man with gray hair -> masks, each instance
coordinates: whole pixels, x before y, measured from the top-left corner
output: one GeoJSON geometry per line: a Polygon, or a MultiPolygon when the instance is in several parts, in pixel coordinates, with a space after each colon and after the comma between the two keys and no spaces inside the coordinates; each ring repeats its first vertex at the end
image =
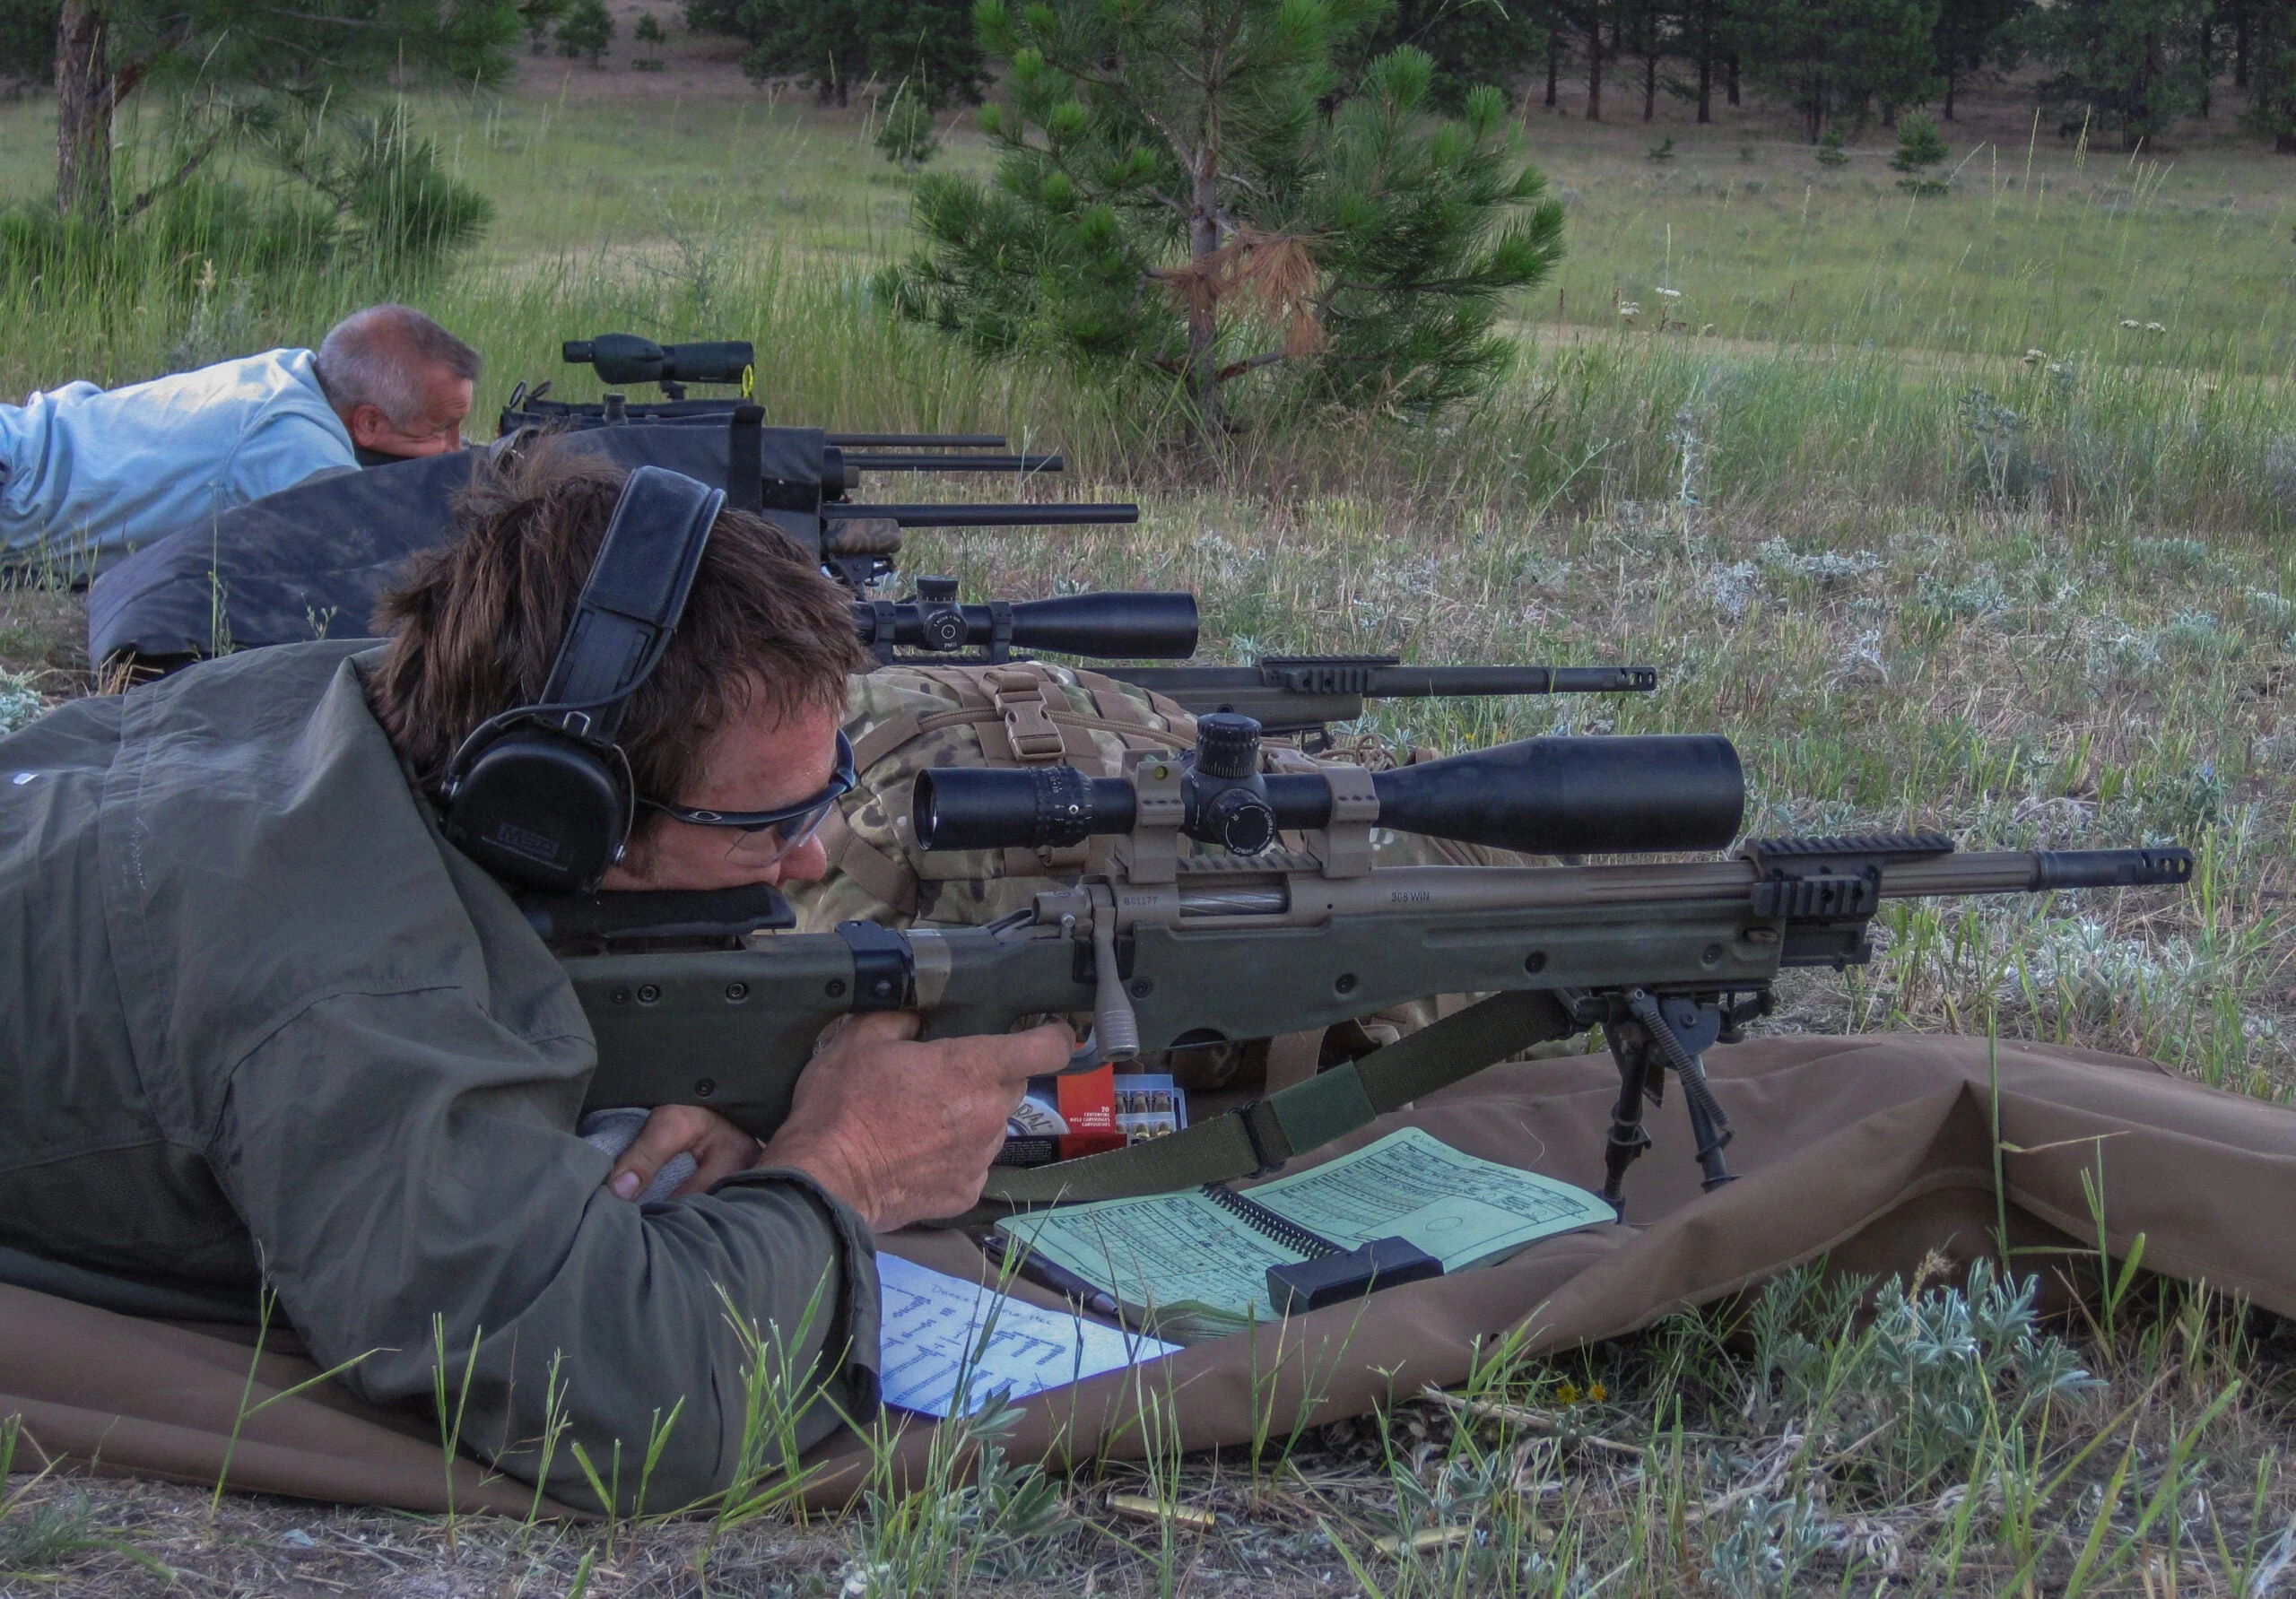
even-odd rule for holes
{"type": "Polygon", "coordinates": [[[422,312],[388,303],[354,312],[330,331],[317,351],[283,348],[109,391],[84,381],[34,395],[22,406],[0,405],[0,568],[45,567],[58,574],[83,578],[144,543],[321,473],[458,449],[482,361],[475,352],[422,312]]]}

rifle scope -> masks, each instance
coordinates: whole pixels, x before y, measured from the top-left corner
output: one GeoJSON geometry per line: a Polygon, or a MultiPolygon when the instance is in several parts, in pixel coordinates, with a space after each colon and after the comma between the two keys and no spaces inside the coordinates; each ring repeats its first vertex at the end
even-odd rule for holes
{"type": "Polygon", "coordinates": [[[591,364],[601,381],[608,383],[740,384],[744,371],[755,364],[754,346],[748,341],[697,342],[665,346],[637,335],[613,333],[589,340],[563,342],[561,358],[570,364],[591,364]]]}
{"type": "Polygon", "coordinates": [[[919,578],[917,595],[903,601],[853,601],[852,612],[861,641],[883,654],[894,647],[939,653],[974,647],[1013,647],[1112,658],[1186,659],[1195,652],[1200,626],[1195,596],[1186,593],[1091,593],[1016,603],[959,604],[952,578],[919,578]]]}
{"type": "MultiPolygon", "coordinates": [[[[1735,836],[1743,812],[1744,779],[1735,748],[1717,734],[1535,738],[1373,775],[1379,827],[1529,853],[1632,853],[1721,848],[1735,836]]],[[[919,846],[930,849],[1066,847],[1092,835],[1130,833],[1138,817],[1137,793],[1130,779],[1091,778],[1069,767],[1023,769],[933,768],[916,780],[913,821],[919,846]]],[[[1258,724],[1248,717],[1215,712],[1199,718],[1197,748],[1180,757],[1183,834],[1242,856],[1272,847],[1279,830],[1320,829],[1330,821],[1331,787],[1321,776],[1257,771],[1258,724]]]]}

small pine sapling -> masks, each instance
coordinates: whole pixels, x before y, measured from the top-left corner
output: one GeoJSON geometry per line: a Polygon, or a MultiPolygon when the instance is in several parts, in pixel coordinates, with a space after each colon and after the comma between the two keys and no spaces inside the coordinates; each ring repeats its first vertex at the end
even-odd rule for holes
{"type": "Polygon", "coordinates": [[[1948,157],[1949,150],[1935,123],[1924,114],[1907,117],[1900,125],[1898,149],[1889,163],[1892,169],[1907,175],[1899,180],[1898,187],[1909,194],[1923,197],[1941,196],[1950,190],[1947,180],[1927,170],[1948,157]]]}
{"type": "Polygon", "coordinates": [[[1815,152],[1815,158],[1821,165],[1834,169],[1847,164],[1848,158],[1841,134],[1837,129],[1827,129],[1819,139],[1815,152]]]}
{"type": "MultiPolygon", "coordinates": [[[[666,32],[651,13],[642,13],[632,26],[632,39],[637,45],[649,48],[661,48],[666,41],[666,32]]],[[[665,68],[665,63],[660,56],[648,55],[632,58],[631,65],[635,70],[660,72],[665,68]]]]}
{"type": "Polygon", "coordinates": [[[941,148],[932,112],[923,93],[904,82],[886,104],[884,119],[874,142],[887,161],[914,173],[929,162],[941,148]]]}
{"type": "Polygon", "coordinates": [[[1675,154],[1674,137],[1668,136],[1647,152],[1647,159],[1654,162],[1660,163],[1671,161],[1675,154]]]}

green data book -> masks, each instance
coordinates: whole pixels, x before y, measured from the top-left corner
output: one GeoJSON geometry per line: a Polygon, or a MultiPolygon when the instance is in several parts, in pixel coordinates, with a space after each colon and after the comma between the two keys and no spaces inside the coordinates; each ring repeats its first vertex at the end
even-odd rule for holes
{"type": "Polygon", "coordinates": [[[1404,1128],[1339,1160],[1239,1192],[1215,1186],[1024,1213],[996,1223],[1015,1254],[1024,1249],[1111,1295],[1132,1324],[1181,1343],[1225,1335],[1277,1317],[1267,1293],[1266,1269],[1384,1238],[1400,1237],[1442,1262],[1446,1273],[1493,1263],[1535,1239],[1613,1220],[1609,1205],[1580,1188],[1457,1151],[1418,1128],[1404,1128]]]}

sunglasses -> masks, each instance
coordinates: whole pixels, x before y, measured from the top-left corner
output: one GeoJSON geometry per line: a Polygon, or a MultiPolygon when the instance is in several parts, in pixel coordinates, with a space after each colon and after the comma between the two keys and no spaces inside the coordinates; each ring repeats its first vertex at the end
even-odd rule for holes
{"type": "Polygon", "coordinates": [[[836,767],[827,786],[815,795],[789,805],[760,812],[732,813],[682,806],[645,799],[639,803],[674,820],[697,826],[733,830],[744,835],[730,847],[726,859],[741,865],[758,866],[775,865],[812,840],[839,799],[852,790],[857,783],[854,752],[842,729],[836,735],[836,767]]]}

